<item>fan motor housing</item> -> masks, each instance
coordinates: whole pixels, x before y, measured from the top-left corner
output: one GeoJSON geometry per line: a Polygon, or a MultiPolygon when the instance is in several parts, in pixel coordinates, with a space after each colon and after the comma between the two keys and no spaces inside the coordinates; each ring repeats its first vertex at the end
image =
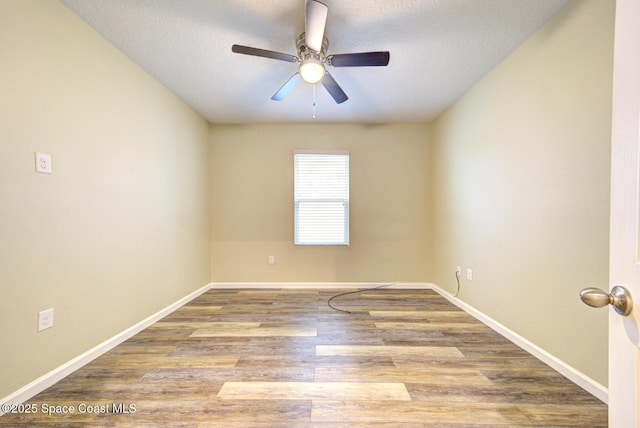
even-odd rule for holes
{"type": "Polygon", "coordinates": [[[304,32],[296,39],[296,44],[300,61],[304,61],[305,59],[312,58],[316,59],[325,64],[327,61],[328,39],[324,36],[322,42],[321,51],[317,52],[313,50],[308,48],[305,43],[305,34],[304,32]]]}

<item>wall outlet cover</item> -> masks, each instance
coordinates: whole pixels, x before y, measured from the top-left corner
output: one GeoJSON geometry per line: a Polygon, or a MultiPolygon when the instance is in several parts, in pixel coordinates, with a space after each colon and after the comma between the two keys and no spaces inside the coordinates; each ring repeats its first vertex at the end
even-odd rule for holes
{"type": "Polygon", "coordinates": [[[35,155],[36,168],[36,172],[43,173],[51,174],[52,172],[51,160],[51,156],[48,154],[36,152],[35,155]]]}
{"type": "Polygon", "coordinates": [[[55,309],[51,308],[46,310],[40,311],[38,315],[38,331],[42,331],[53,327],[54,317],[54,310],[55,309]]]}

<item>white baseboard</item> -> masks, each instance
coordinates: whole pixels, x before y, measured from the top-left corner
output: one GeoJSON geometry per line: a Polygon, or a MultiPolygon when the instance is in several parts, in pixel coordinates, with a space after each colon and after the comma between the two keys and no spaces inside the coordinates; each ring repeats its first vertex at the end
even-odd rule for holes
{"type": "MultiPolygon", "coordinates": [[[[85,365],[143,330],[149,326],[173,312],[185,304],[211,289],[212,284],[207,284],[199,289],[116,335],[110,338],[60,366],[38,378],[16,391],[4,397],[0,398],[0,403],[20,404],[28,400],[85,365]]],[[[0,417],[4,414],[0,409],[0,417]]]]}
{"type": "Polygon", "coordinates": [[[437,292],[451,302],[518,346],[531,354],[557,371],[568,379],[588,392],[606,404],[608,404],[608,388],[602,385],[546,351],[473,307],[433,284],[429,284],[430,288],[437,292]]]}
{"type": "Polygon", "coordinates": [[[386,288],[401,289],[422,289],[429,288],[429,285],[425,283],[401,282],[215,282],[211,284],[211,289],[361,289],[377,287],[388,285],[386,288]]]}

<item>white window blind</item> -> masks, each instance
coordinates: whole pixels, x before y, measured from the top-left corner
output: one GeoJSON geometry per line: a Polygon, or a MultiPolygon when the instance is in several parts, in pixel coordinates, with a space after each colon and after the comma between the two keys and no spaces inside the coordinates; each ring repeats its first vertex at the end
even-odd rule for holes
{"type": "Polygon", "coordinates": [[[296,245],[349,245],[349,152],[294,152],[294,232],[296,245]]]}

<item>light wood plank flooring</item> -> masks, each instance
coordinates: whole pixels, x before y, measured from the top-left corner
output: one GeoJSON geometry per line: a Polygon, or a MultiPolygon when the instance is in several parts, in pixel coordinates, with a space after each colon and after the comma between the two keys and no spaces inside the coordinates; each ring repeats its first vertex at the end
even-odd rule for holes
{"type": "Polygon", "coordinates": [[[502,426],[607,427],[607,406],[431,290],[380,289],[334,299],[333,304],[353,312],[349,314],[331,310],[326,299],[343,290],[211,290],[28,401],[39,413],[0,416],[0,425],[118,426],[247,427],[348,426],[473,427],[502,426]],[[74,406],[74,413],[43,414],[43,410],[65,410],[54,406],[74,406]]]}

